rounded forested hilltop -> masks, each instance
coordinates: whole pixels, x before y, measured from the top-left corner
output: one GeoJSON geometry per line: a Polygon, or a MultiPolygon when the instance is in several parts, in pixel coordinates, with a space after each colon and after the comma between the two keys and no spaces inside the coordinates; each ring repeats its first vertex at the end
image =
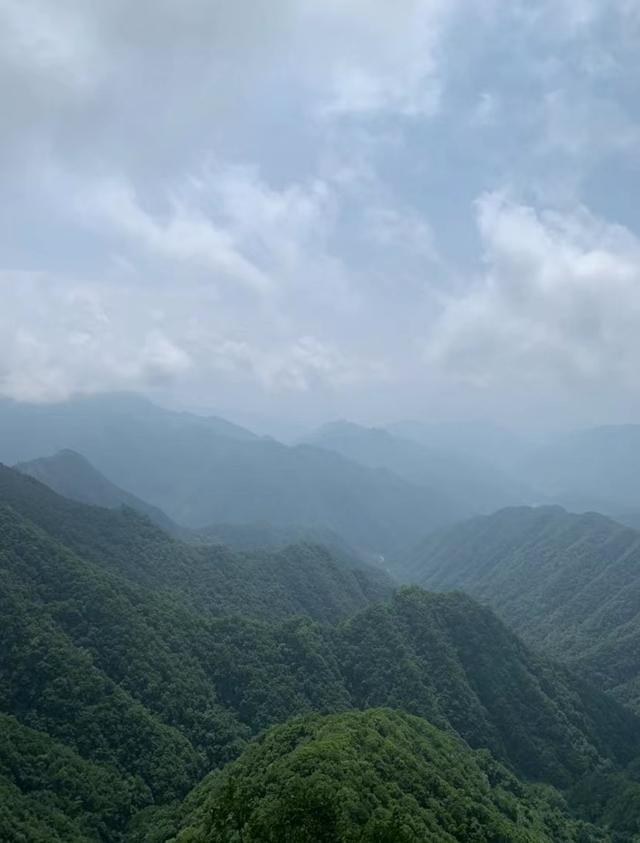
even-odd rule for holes
{"type": "Polygon", "coordinates": [[[175,843],[352,843],[411,843],[415,841],[495,843],[549,843],[598,841],[608,839],[595,830],[567,818],[557,800],[548,802],[544,790],[529,789],[484,751],[473,751],[459,739],[436,728],[422,719],[386,708],[324,716],[310,714],[274,728],[250,745],[237,762],[208,777],[185,802],[183,828],[175,843]]]}

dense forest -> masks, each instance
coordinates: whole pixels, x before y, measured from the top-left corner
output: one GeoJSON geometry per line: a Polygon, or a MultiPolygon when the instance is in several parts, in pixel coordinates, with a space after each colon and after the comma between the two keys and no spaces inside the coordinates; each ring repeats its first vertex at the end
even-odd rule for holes
{"type": "MultiPolygon", "coordinates": [[[[335,730],[336,749],[327,762],[349,769],[351,729],[372,731],[371,759],[361,758],[353,780],[383,774],[396,798],[369,809],[335,802],[341,839],[388,839],[400,826],[411,839],[423,839],[406,820],[406,805],[417,799],[416,828],[450,830],[476,816],[505,829],[523,811],[532,829],[561,828],[566,840],[611,839],[630,840],[640,821],[640,789],[635,772],[640,751],[640,720],[571,673],[532,653],[489,611],[461,594],[436,595],[411,587],[395,592],[383,576],[334,558],[314,544],[243,555],[217,546],[183,544],[131,509],[107,510],[66,500],[33,479],[5,467],[0,472],[0,596],[4,646],[0,652],[0,705],[7,725],[3,731],[1,839],[18,840],[50,840],[164,840],[175,834],[210,834],[198,805],[233,797],[234,787],[249,787],[245,773],[255,758],[258,790],[264,746],[282,754],[283,776],[292,760],[291,736],[306,728],[314,745],[316,730],[335,730]],[[408,742],[421,740],[456,757],[482,749],[467,787],[454,775],[441,785],[462,808],[435,808],[417,781],[407,781],[382,759],[397,752],[375,744],[382,728],[401,757],[408,742]],[[384,707],[422,718],[419,723],[387,713],[362,714],[364,719],[294,720],[301,716],[340,714],[384,707]],[[480,787],[488,763],[498,778],[480,787]],[[199,781],[216,769],[211,791],[199,781]],[[599,824],[600,832],[581,827],[578,820],[599,824]],[[262,731],[289,723],[263,740],[262,731]]],[[[254,824],[269,810],[295,811],[295,805],[275,807],[257,790],[254,824]]],[[[423,754],[414,760],[419,778],[432,762],[423,754]]],[[[326,741],[316,740],[322,756],[326,741]]]]}
{"type": "Polygon", "coordinates": [[[404,577],[436,590],[462,589],[493,607],[527,642],[572,665],[640,713],[640,533],[593,512],[577,516],[557,507],[523,508],[510,508],[488,517],[480,517],[430,536],[404,556],[404,577]]]}
{"type": "Polygon", "coordinates": [[[463,741],[428,724],[425,720],[387,709],[373,709],[363,712],[296,718],[272,729],[252,744],[238,761],[211,775],[190,795],[178,813],[178,843],[204,843],[211,840],[230,841],[355,841],[383,843],[408,843],[419,840],[437,843],[508,841],[515,843],[553,843],[604,840],[604,835],[594,827],[568,818],[562,800],[546,789],[525,786],[485,751],[471,751],[463,741]]]}

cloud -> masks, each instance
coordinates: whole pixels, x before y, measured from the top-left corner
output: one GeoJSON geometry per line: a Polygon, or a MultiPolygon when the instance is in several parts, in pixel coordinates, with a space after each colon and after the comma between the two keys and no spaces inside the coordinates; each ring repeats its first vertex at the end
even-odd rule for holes
{"type": "Polygon", "coordinates": [[[149,387],[170,380],[188,371],[192,362],[188,353],[173,342],[163,330],[162,320],[150,309],[146,324],[139,321],[140,314],[126,295],[115,296],[113,291],[83,283],[24,273],[1,273],[0,278],[0,296],[4,305],[0,314],[0,395],[28,401],[50,401],[64,399],[75,391],[92,392],[112,389],[149,387]]]}
{"type": "Polygon", "coordinates": [[[334,345],[313,336],[303,336],[289,342],[263,347],[243,341],[218,338],[207,345],[211,353],[210,359],[213,368],[231,374],[245,372],[266,391],[271,393],[286,392],[306,393],[317,387],[328,387],[338,390],[371,382],[378,383],[385,380],[387,371],[383,363],[346,354],[334,345]]]}
{"type": "Polygon", "coordinates": [[[573,387],[590,389],[612,380],[627,389],[635,383],[640,352],[640,240],[624,227],[607,223],[580,207],[570,214],[539,210],[512,201],[502,193],[491,193],[477,202],[477,220],[485,252],[486,271],[463,295],[445,300],[442,314],[424,347],[425,359],[457,379],[479,387],[526,385],[536,388],[573,387]]]}
{"type": "Polygon", "coordinates": [[[311,15],[311,31],[316,31],[317,22],[325,29],[338,49],[329,58],[326,75],[327,89],[319,110],[325,116],[365,117],[387,112],[406,117],[427,117],[435,114],[440,106],[441,88],[439,52],[442,37],[457,6],[456,0],[403,0],[393,6],[373,5],[358,0],[348,4],[333,2],[317,6],[311,15]]]}
{"type": "Polygon", "coordinates": [[[452,4],[443,0],[403,0],[394,6],[361,1],[316,3],[311,0],[291,0],[226,3],[197,0],[163,0],[153,5],[112,0],[108,3],[61,0],[53,6],[46,0],[0,0],[0,91],[5,94],[4,147],[9,145],[8,132],[22,141],[11,146],[13,156],[24,152],[25,140],[79,166],[80,160],[97,167],[113,156],[158,174],[187,160],[190,164],[206,155],[216,142],[242,125],[247,110],[264,111],[277,99],[311,121],[320,114],[330,117],[433,113],[437,108],[440,88],[438,47],[452,4]]]}
{"type": "Polygon", "coordinates": [[[213,290],[189,280],[180,289],[172,285],[122,285],[84,280],[76,281],[44,274],[0,272],[0,395],[26,401],[45,402],[64,399],[77,392],[90,393],[124,389],[165,392],[185,380],[200,394],[223,393],[229,384],[244,383],[248,389],[274,395],[305,392],[318,387],[340,390],[386,377],[385,367],[369,355],[360,355],[343,342],[303,333],[304,324],[265,324],[259,312],[243,312],[228,301],[221,303],[213,290]]]}
{"type": "Polygon", "coordinates": [[[93,216],[99,224],[108,224],[113,232],[121,234],[135,246],[158,258],[193,265],[214,274],[216,281],[226,277],[259,291],[266,291],[270,285],[269,277],[241,254],[235,243],[232,233],[214,222],[196,209],[176,203],[165,218],[154,215],[142,208],[130,185],[117,181],[109,181],[93,187],[88,200],[81,202],[79,209],[80,214],[93,216]]]}
{"type": "Polygon", "coordinates": [[[628,381],[635,320],[635,288],[618,274],[632,272],[640,218],[631,197],[638,190],[637,11],[628,0],[469,1],[269,0],[160,0],[156,3],[0,0],[0,170],[5,200],[0,208],[0,391],[45,401],[79,389],[179,389],[186,397],[233,390],[239,404],[252,405],[256,395],[298,395],[305,407],[334,391],[343,401],[357,394],[386,410],[391,383],[408,413],[417,396],[430,407],[443,378],[509,391],[522,369],[529,382],[628,381]],[[629,304],[626,314],[602,302],[603,277],[629,304]],[[426,368],[416,354],[416,337],[426,337],[426,368]],[[517,203],[495,193],[496,185],[508,185],[517,203]]]}
{"type": "Polygon", "coordinates": [[[37,77],[51,89],[55,86],[70,96],[86,93],[97,85],[103,70],[99,47],[91,18],[87,16],[65,14],[64,8],[54,10],[51,5],[41,0],[0,0],[0,58],[5,68],[12,68],[15,73],[25,75],[25,82],[37,77]]]}
{"type": "Polygon", "coordinates": [[[73,179],[59,173],[55,189],[72,195],[71,209],[76,223],[111,239],[112,246],[124,251],[127,260],[141,271],[174,280],[178,274],[185,285],[198,279],[225,296],[230,303],[251,307],[271,308],[271,318],[277,318],[279,306],[303,301],[321,308],[342,306],[348,309],[350,293],[346,269],[329,244],[338,223],[337,210],[341,203],[341,184],[330,184],[320,179],[289,183],[278,188],[266,182],[255,167],[209,164],[194,174],[188,174],[158,195],[155,207],[146,206],[123,177],[74,186],[73,179]],[[240,301],[233,296],[243,288],[246,294],[240,301]]]}

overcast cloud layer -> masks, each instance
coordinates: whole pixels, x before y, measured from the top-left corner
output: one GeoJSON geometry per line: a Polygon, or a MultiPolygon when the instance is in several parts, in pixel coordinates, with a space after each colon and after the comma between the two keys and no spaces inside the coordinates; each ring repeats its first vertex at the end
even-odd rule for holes
{"type": "Polygon", "coordinates": [[[640,63],[640,12],[635,0],[322,0],[55,0],[0,0],[0,179],[0,396],[52,402],[78,391],[139,390],[171,403],[239,414],[251,412],[318,420],[339,415],[373,422],[411,416],[441,419],[468,415],[550,423],[640,420],[640,63]]]}

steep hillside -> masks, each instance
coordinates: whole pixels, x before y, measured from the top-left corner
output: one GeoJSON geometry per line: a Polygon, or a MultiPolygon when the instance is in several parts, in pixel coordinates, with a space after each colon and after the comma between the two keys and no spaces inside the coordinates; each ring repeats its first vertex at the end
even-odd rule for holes
{"type": "Polygon", "coordinates": [[[594,513],[575,515],[556,507],[506,509],[489,517],[478,518],[428,537],[411,553],[406,561],[406,577],[435,590],[462,589],[490,605],[531,644],[592,673],[603,686],[640,711],[640,533],[594,513]]]}
{"type": "MultiPolygon", "coordinates": [[[[142,587],[125,577],[125,568],[114,574],[108,561],[102,565],[83,559],[9,508],[0,505],[0,711],[17,718],[20,726],[34,731],[32,744],[51,754],[48,763],[40,762],[37,781],[29,770],[29,754],[13,752],[6,782],[0,777],[7,794],[9,822],[17,827],[23,816],[27,828],[38,816],[37,833],[48,823],[65,839],[118,840],[129,818],[147,804],[168,802],[184,794],[204,773],[235,755],[257,726],[251,717],[219,700],[227,679],[217,671],[224,662],[226,625],[242,630],[244,621],[215,621],[212,616],[194,612],[187,590],[142,587]],[[48,793],[40,811],[31,812],[33,789],[48,793]],[[92,799],[85,799],[76,778],[86,774],[87,786],[97,790],[92,799]],[[109,799],[104,792],[114,775],[118,783],[109,799]],[[56,761],[59,745],[69,750],[56,761]],[[83,839],[80,829],[95,829],[83,839]]],[[[294,547],[269,559],[248,562],[228,557],[218,578],[215,610],[220,616],[242,612],[272,618],[305,611],[320,618],[333,618],[368,602],[357,576],[347,581],[329,559],[310,550],[306,556],[294,547]]],[[[320,686],[306,690],[309,677],[294,677],[292,666],[289,678],[297,711],[312,702],[329,708],[344,705],[344,695],[337,682],[326,690],[320,686]]],[[[263,689],[256,685],[257,674],[248,671],[245,696],[278,694],[284,691],[268,679],[263,689]]],[[[274,723],[283,702],[278,698],[269,713],[274,723]]],[[[236,668],[254,656],[241,653],[236,668]]],[[[190,570],[185,566],[180,575],[189,578],[190,570]]]]}
{"type": "Polygon", "coordinates": [[[566,786],[594,756],[611,753],[631,761],[635,754],[633,747],[638,720],[616,706],[609,707],[608,700],[558,667],[533,654],[489,611],[462,594],[432,594],[415,587],[401,590],[386,607],[375,605],[340,625],[339,657],[348,686],[359,707],[386,706],[399,707],[428,719],[436,725],[449,724],[474,747],[486,747],[526,777],[566,786]],[[614,736],[623,732],[630,736],[632,742],[627,748],[614,736]]]}
{"type": "MultiPolygon", "coordinates": [[[[441,728],[453,729],[475,747],[486,747],[521,775],[567,788],[580,782],[584,773],[605,762],[625,766],[640,750],[640,722],[562,672],[530,654],[491,614],[461,596],[432,596],[418,590],[402,592],[388,607],[373,608],[336,627],[323,627],[301,618],[276,625],[232,616],[216,619],[195,613],[171,597],[152,595],[83,561],[8,511],[3,517],[1,539],[3,649],[0,655],[2,709],[28,728],[43,732],[107,774],[115,769],[131,796],[130,813],[152,803],[164,803],[183,795],[208,769],[236,756],[250,735],[308,709],[328,712],[388,704],[425,717],[441,728]]],[[[114,810],[106,839],[113,839],[123,817],[114,810]]]]}
{"type": "Polygon", "coordinates": [[[25,462],[65,448],[81,453],[116,485],[160,509],[180,525],[199,528],[214,524],[269,523],[277,527],[301,526],[326,528],[340,535],[358,551],[379,555],[420,538],[426,531],[454,520],[460,513],[448,503],[440,490],[427,489],[385,470],[367,468],[332,452],[308,446],[289,447],[270,439],[258,437],[222,421],[166,411],[140,398],[118,396],[84,397],[62,404],[44,407],[0,401],[0,459],[6,463],[25,462]]]}
{"type": "Polygon", "coordinates": [[[371,600],[382,599],[390,594],[394,583],[380,571],[350,560],[334,559],[324,547],[309,544],[285,547],[281,550],[239,554],[221,546],[206,545],[190,546],[177,541],[132,510],[115,511],[81,504],[64,498],[37,481],[14,470],[0,466],[0,503],[9,507],[4,516],[15,513],[46,532],[47,537],[110,573],[117,573],[133,583],[163,594],[172,594],[198,610],[219,614],[235,612],[272,618],[303,612],[319,620],[331,621],[362,608],[371,600]]]}
{"type": "Polygon", "coordinates": [[[409,481],[436,490],[449,501],[452,511],[470,514],[492,511],[504,505],[529,502],[533,495],[525,486],[483,460],[411,440],[380,428],[368,428],[347,422],[335,422],[322,427],[307,440],[312,444],[337,452],[347,458],[373,468],[385,468],[409,481]]]}
{"type": "Polygon", "coordinates": [[[14,469],[38,480],[62,496],[77,502],[113,509],[126,507],[146,516],[171,535],[188,543],[197,544],[221,544],[236,550],[247,552],[264,549],[281,550],[292,544],[311,544],[322,545],[331,551],[333,556],[356,567],[364,565],[362,557],[339,536],[330,530],[322,527],[308,527],[292,525],[278,527],[268,523],[238,524],[216,524],[197,530],[179,526],[161,511],[112,483],[83,456],[73,451],[63,450],[52,456],[16,464],[14,469]]]}
{"type": "Polygon", "coordinates": [[[298,840],[346,843],[353,840],[385,843],[480,841],[511,841],[515,843],[553,843],[606,840],[600,831],[569,819],[558,807],[527,788],[486,752],[473,752],[461,741],[418,718],[387,709],[374,709],[369,711],[299,718],[273,729],[249,746],[238,761],[205,780],[186,802],[176,843],[219,843],[298,840]]]}
{"type": "Polygon", "coordinates": [[[126,822],[135,805],[135,793],[114,769],[84,760],[78,753],[44,733],[21,725],[14,717],[0,714],[0,839],[9,843],[76,843],[100,840],[114,840],[120,838],[126,822]]]}
{"type": "Polygon", "coordinates": [[[199,530],[189,531],[186,539],[191,542],[215,544],[222,544],[236,550],[247,551],[262,549],[281,549],[292,544],[308,543],[321,545],[329,549],[334,557],[357,563],[359,559],[357,552],[336,533],[328,529],[320,527],[307,527],[298,525],[276,526],[264,522],[262,523],[236,524],[213,524],[199,530]]]}
{"type": "Polygon", "coordinates": [[[179,533],[179,528],[163,512],[112,483],[102,474],[94,468],[86,458],[74,451],[67,449],[58,452],[50,457],[41,457],[32,461],[17,463],[14,467],[17,471],[35,478],[63,496],[79,502],[111,509],[115,509],[126,506],[148,517],[162,528],[172,533],[179,533]]]}
{"type": "Polygon", "coordinates": [[[128,839],[151,817],[155,840],[163,840],[163,817],[206,773],[238,757],[253,736],[292,717],[311,712],[336,713],[381,706],[404,710],[466,740],[471,747],[487,749],[519,776],[561,787],[574,805],[587,805],[597,821],[609,812],[622,830],[640,820],[640,803],[628,765],[640,754],[640,721],[616,703],[530,651],[493,615],[463,595],[432,595],[415,588],[402,590],[386,604],[371,604],[354,570],[336,566],[326,553],[310,547],[252,556],[180,545],[133,511],[110,511],[65,500],[31,478],[6,468],[0,471],[0,713],[16,720],[18,751],[9,747],[11,762],[0,770],[0,782],[10,798],[2,822],[52,824],[59,837],[112,841],[128,839]],[[627,794],[622,818],[611,810],[612,788],[627,794]],[[36,814],[30,812],[39,790],[47,794],[36,814]],[[52,763],[36,762],[42,745],[52,763]],[[328,620],[348,616],[333,625],[314,621],[312,617],[328,620]],[[112,776],[120,783],[108,796],[112,776]],[[83,778],[94,794],[83,794],[83,778]]]}

